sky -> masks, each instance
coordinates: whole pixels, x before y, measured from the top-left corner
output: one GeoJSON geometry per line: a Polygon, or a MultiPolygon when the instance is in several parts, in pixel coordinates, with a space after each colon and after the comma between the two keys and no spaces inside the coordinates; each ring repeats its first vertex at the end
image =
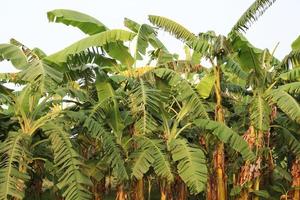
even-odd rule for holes
{"type": "MultiPolygon", "coordinates": [[[[183,25],[191,31],[195,33],[204,32],[209,30],[213,30],[218,34],[226,35],[238,19],[253,2],[255,0],[150,0],[97,0],[8,0],[2,0],[0,10],[0,43],[8,43],[10,38],[14,38],[21,42],[30,48],[39,47],[49,55],[63,48],[86,36],[75,28],[61,24],[51,23],[48,22],[46,12],[55,9],[69,9],[78,11],[95,17],[111,29],[116,28],[122,28],[127,29],[123,25],[124,16],[140,23],[148,23],[147,15],[158,15],[170,18],[183,25]]],[[[300,27],[298,23],[300,16],[300,0],[279,0],[247,31],[246,36],[253,45],[262,49],[266,48],[273,50],[277,43],[280,42],[275,54],[280,60],[291,51],[290,45],[300,34],[300,27]]],[[[160,32],[158,37],[164,42],[171,52],[183,55],[183,44],[179,41],[171,37],[168,33],[160,32]]],[[[0,72],[10,72],[14,70],[8,62],[2,62],[0,65],[0,72]]]]}

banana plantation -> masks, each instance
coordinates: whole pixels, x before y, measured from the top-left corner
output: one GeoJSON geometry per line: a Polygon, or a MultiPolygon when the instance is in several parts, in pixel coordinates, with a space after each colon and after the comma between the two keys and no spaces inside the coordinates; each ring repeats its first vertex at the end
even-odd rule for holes
{"type": "Polygon", "coordinates": [[[300,200],[300,36],[291,42],[292,50],[281,60],[275,57],[276,47],[270,50],[257,48],[248,41],[244,34],[276,0],[256,0],[242,15],[227,35],[219,35],[213,31],[193,33],[173,20],[160,16],[149,15],[148,22],[141,24],[125,17],[122,29],[110,29],[97,19],[77,11],[60,9],[49,11],[47,15],[50,22],[61,23],[82,31],[86,37],[51,55],[46,55],[40,48],[30,48],[16,38],[0,45],[0,60],[9,61],[16,69],[17,73],[0,73],[0,200],[193,200],[300,200]],[[185,54],[180,60],[178,54],[168,50],[163,41],[158,38],[158,32],[167,32],[182,42],[185,54]]]}

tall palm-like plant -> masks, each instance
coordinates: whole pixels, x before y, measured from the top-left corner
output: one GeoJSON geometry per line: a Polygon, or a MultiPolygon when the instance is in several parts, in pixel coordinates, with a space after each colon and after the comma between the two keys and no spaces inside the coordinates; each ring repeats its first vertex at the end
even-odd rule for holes
{"type": "MultiPolygon", "coordinates": [[[[11,41],[16,45],[3,45],[2,51],[5,59],[9,59],[22,56],[25,60],[24,65],[22,60],[21,71],[16,74],[7,75],[9,81],[15,81],[15,76],[19,77],[17,81],[24,84],[24,88],[19,92],[6,92],[7,99],[8,113],[16,122],[16,126],[14,132],[9,133],[5,140],[1,144],[1,156],[1,167],[3,167],[1,174],[1,199],[6,199],[12,197],[19,199],[24,198],[25,186],[25,181],[29,179],[28,172],[35,169],[35,164],[40,160],[44,161],[50,158],[36,158],[35,151],[41,143],[50,142],[53,152],[55,168],[57,168],[56,175],[57,180],[53,181],[63,193],[61,195],[67,199],[90,199],[90,194],[85,186],[91,184],[90,180],[86,178],[82,171],[84,167],[82,159],[75,150],[70,135],[66,130],[70,129],[69,124],[65,123],[61,120],[62,103],[63,99],[66,95],[74,95],[75,89],[64,87],[61,84],[63,80],[63,75],[28,48],[16,41],[11,41]],[[73,184],[67,184],[71,179],[73,184]],[[21,46],[22,50],[17,47],[21,46]],[[10,147],[13,143],[13,148],[10,147]],[[43,140],[48,137],[49,139],[43,140]],[[13,51],[8,50],[13,49],[13,51]]],[[[33,188],[36,190],[43,188],[33,188]]],[[[77,99],[80,93],[77,93],[77,99]]]]}
{"type": "MultiPolygon", "coordinates": [[[[239,88],[241,85],[245,92],[248,87],[249,96],[247,105],[249,106],[249,129],[245,133],[244,137],[248,142],[251,147],[256,149],[257,155],[257,160],[255,166],[246,161],[245,165],[241,168],[241,172],[238,177],[238,183],[244,187],[249,187],[256,191],[260,190],[260,184],[263,174],[268,172],[263,170],[265,164],[268,164],[269,173],[273,173],[276,166],[271,152],[273,147],[279,145],[271,143],[274,134],[278,134],[276,129],[271,126],[276,127],[278,108],[287,115],[290,120],[293,120],[297,123],[299,115],[298,105],[297,101],[284,90],[281,88],[289,87],[288,84],[286,86],[280,77],[285,76],[284,74],[280,74],[279,66],[282,66],[284,61],[280,62],[271,55],[267,50],[263,51],[253,47],[252,45],[243,38],[243,43],[248,46],[248,51],[252,52],[252,64],[253,68],[249,71],[244,66],[249,66],[249,60],[243,58],[242,53],[238,56],[234,58],[234,62],[230,60],[229,64],[235,66],[234,69],[238,69],[239,73],[234,75],[245,81],[238,81],[239,88]],[[252,166],[255,170],[251,172],[249,171],[252,166]],[[248,73],[248,76],[244,76],[248,73]],[[263,161],[269,161],[266,163],[263,161]]],[[[242,192],[241,199],[247,199],[250,191],[242,192]]],[[[285,136],[290,138],[294,137],[285,136]]]]}
{"type": "MultiPolygon", "coordinates": [[[[183,40],[187,45],[195,51],[200,53],[208,59],[209,59],[213,68],[215,76],[215,84],[216,108],[215,117],[217,121],[224,122],[224,112],[222,106],[221,83],[220,85],[222,74],[221,70],[221,66],[227,59],[225,58],[232,53],[228,43],[235,37],[236,31],[247,30],[250,25],[252,21],[256,20],[274,1],[255,1],[249,8],[241,17],[236,24],[232,29],[227,40],[224,36],[217,36],[210,34],[199,34],[198,37],[192,33],[182,26],[173,21],[163,17],[153,16],[149,17],[150,22],[160,27],[174,35],[179,39],[183,40]]],[[[224,163],[224,147],[222,143],[218,143],[215,155],[215,173],[217,174],[217,178],[212,185],[217,185],[217,187],[208,186],[208,192],[209,198],[214,199],[213,194],[217,192],[217,199],[226,199],[226,189],[227,191],[226,185],[224,163]]],[[[233,65],[228,65],[231,67],[233,65]]]]}

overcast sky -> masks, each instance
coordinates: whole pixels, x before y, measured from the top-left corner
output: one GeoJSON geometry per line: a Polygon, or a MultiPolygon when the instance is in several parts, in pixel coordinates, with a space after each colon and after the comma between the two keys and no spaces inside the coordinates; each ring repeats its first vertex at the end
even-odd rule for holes
{"type": "MultiPolygon", "coordinates": [[[[195,33],[213,30],[220,34],[226,35],[241,15],[254,0],[126,0],[97,0],[9,0],[1,1],[0,12],[0,20],[1,24],[0,33],[0,43],[8,43],[10,38],[15,38],[31,48],[38,47],[45,51],[47,54],[51,54],[86,36],[77,29],[60,24],[48,23],[46,13],[51,10],[60,8],[76,10],[90,15],[96,18],[105,24],[108,28],[124,28],[123,23],[124,16],[140,23],[148,23],[147,16],[151,14],[164,16],[172,19],[183,25],[195,33]]],[[[295,40],[300,33],[299,18],[300,20],[300,0],[278,0],[251,28],[246,35],[249,40],[256,46],[260,48],[268,48],[272,50],[278,42],[281,42],[275,54],[279,59],[290,52],[290,43],[295,40]]],[[[182,52],[182,44],[169,36],[167,33],[160,33],[159,35],[171,52],[182,52]]],[[[4,62],[0,64],[0,72],[11,71],[10,63],[4,62]]]]}

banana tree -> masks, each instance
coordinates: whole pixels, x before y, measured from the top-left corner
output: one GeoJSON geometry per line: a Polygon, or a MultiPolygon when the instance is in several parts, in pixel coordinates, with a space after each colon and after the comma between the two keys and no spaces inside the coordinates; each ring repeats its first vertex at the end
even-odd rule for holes
{"type": "MultiPolygon", "coordinates": [[[[300,48],[299,43],[300,40],[299,37],[292,43],[292,50],[283,60],[278,67],[278,71],[281,70],[285,70],[283,71],[285,72],[280,74],[280,79],[284,81],[285,84],[281,85],[279,88],[287,93],[292,95],[296,99],[298,98],[299,74],[298,75],[299,59],[299,52],[300,48]]],[[[294,191],[292,195],[293,199],[295,199],[300,198],[299,183],[299,152],[295,151],[295,148],[293,152],[295,154],[296,158],[294,159],[291,171],[292,177],[292,186],[294,189],[294,191]]],[[[291,115],[294,116],[298,114],[295,108],[294,108],[292,113],[291,109],[290,112],[288,116],[294,121],[296,121],[299,125],[299,118],[297,117],[292,118],[291,115]]],[[[296,104],[297,105],[296,107],[300,105],[296,104]]],[[[294,141],[298,141],[296,140],[291,140],[294,141]]],[[[297,100],[295,100],[296,102],[297,104],[297,100]]],[[[290,138],[293,139],[293,137],[290,138]]]]}
{"type": "MultiPolygon", "coordinates": [[[[214,86],[215,90],[216,103],[215,119],[220,122],[224,122],[225,118],[224,115],[224,111],[222,107],[221,82],[222,73],[221,66],[229,55],[233,53],[228,46],[236,31],[247,30],[253,21],[257,20],[258,18],[275,1],[255,1],[241,17],[232,29],[228,36],[228,39],[223,36],[219,36],[209,33],[202,33],[197,36],[188,31],[187,29],[173,21],[166,18],[155,16],[149,16],[149,21],[174,35],[179,39],[183,40],[187,45],[195,51],[202,54],[202,56],[207,58],[210,62],[213,68],[215,76],[214,78],[215,82],[214,86]]],[[[208,187],[208,198],[226,199],[227,193],[226,179],[224,165],[224,144],[218,143],[215,155],[215,172],[217,176],[215,183],[208,187]],[[215,198],[213,194],[217,194],[215,198]],[[217,184],[217,187],[212,186],[217,184]]]]}
{"type": "MultiPolygon", "coordinates": [[[[24,134],[18,135],[13,134],[3,142],[3,156],[10,152],[9,146],[12,140],[19,142],[19,139],[26,135],[30,136],[34,135],[42,129],[44,134],[48,136],[53,145],[54,157],[54,162],[59,169],[55,175],[62,177],[58,179],[57,187],[63,191],[62,196],[68,199],[83,199],[90,198],[90,194],[85,185],[90,185],[91,181],[87,178],[80,180],[79,179],[86,177],[81,171],[84,166],[79,155],[73,149],[71,139],[68,135],[69,124],[66,124],[59,120],[55,121],[54,117],[60,118],[54,115],[60,106],[55,106],[54,113],[50,112],[43,117],[37,118],[44,113],[48,109],[57,94],[61,99],[67,96],[78,99],[82,96],[84,92],[76,92],[76,88],[71,89],[70,87],[76,86],[76,78],[73,73],[66,70],[65,77],[56,71],[52,66],[56,66],[51,61],[51,66],[46,64],[53,58],[44,57],[46,59],[41,59],[32,51],[24,46],[14,41],[17,45],[9,44],[1,46],[1,58],[5,59],[9,59],[18,67],[24,67],[19,73],[11,75],[5,75],[5,77],[10,77],[9,80],[13,80],[14,76],[16,76],[27,85],[17,97],[12,100],[14,104],[9,106],[16,109],[14,114],[17,116],[21,129],[24,134]],[[66,180],[72,178],[77,184],[69,186],[66,180]],[[61,165],[65,161],[71,161],[70,165],[61,165]],[[62,85],[57,85],[58,81],[58,77],[62,85]],[[22,46],[22,51],[17,47],[22,46]],[[65,146],[62,151],[58,150],[65,146]],[[70,173],[71,176],[65,176],[70,173]],[[63,85],[61,81],[65,81],[63,85]],[[59,126],[64,124],[64,127],[59,126]]],[[[21,199],[24,187],[21,185],[20,194],[16,193],[13,186],[16,179],[14,178],[8,180],[4,179],[2,183],[4,184],[1,198],[7,199],[7,195],[15,196],[21,199]]],[[[15,164],[13,159],[19,155],[10,155],[12,157],[4,157],[2,166],[5,167],[7,177],[11,176],[11,165],[15,164]],[[9,161],[9,166],[5,165],[9,161]]],[[[65,101],[80,104],[80,102],[67,100],[65,101]]],[[[16,146],[12,153],[14,153],[20,146],[16,146]]],[[[26,173],[26,168],[22,167],[22,172],[26,173]]],[[[21,165],[16,163],[17,167],[21,169],[21,165]]],[[[106,44],[110,41],[104,39],[106,44]]],[[[57,105],[61,104],[59,100],[57,105]]],[[[26,162],[23,162],[25,167],[26,162]]],[[[24,186],[24,181],[21,182],[24,186]]],[[[26,178],[24,174],[24,179],[26,178]]]]}
{"type": "MultiPolygon", "coordinates": [[[[249,127],[244,136],[251,148],[256,148],[258,158],[254,165],[247,161],[244,166],[242,166],[240,174],[238,176],[238,186],[248,187],[247,191],[243,191],[240,195],[240,199],[248,199],[249,194],[267,197],[269,192],[259,190],[260,182],[264,183],[266,180],[261,180],[264,173],[278,173],[278,168],[282,165],[272,158],[272,150],[278,145],[270,142],[279,132],[285,136],[281,136],[287,139],[287,145],[297,157],[298,153],[295,148],[299,143],[290,132],[288,128],[283,131],[272,127],[283,126],[277,124],[276,117],[278,112],[283,112],[288,119],[298,123],[299,113],[297,99],[293,98],[290,94],[294,94],[292,91],[297,88],[296,83],[290,83],[286,84],[283,79],[291,81],[292,79],[287,78],[293,71],[282,73],[287,63],[286,57],[281,63],[270,54],[268,50],[263,51],[253,47],[245,38],[240,35],[234,38],[232,44],[233,48],[241,49],[240,53],[229,59],[224,67],[226,76],[226,80],[235,80],[235,85],[242,89],[237,92],[244,91],[248,93],[247,102],[249,109],[249,127]],[[246,66],[254,66],[249,72],[246,66]],[[294,86],[289,93],[287,89],[294,86]],[[247,58],[250,54],[252,59],[247,58]],[[234,75],[235,79],[229,78],[234,75]],[[264,171],[263,168],[269,169],[264,171]]],[[[224,92],[228,98],[230,95],[234,102],[241,99],[240,94],[236,95],[237,91],[228,88],[224,92]],[[228,95],[228,92],[236,94],[228,95]]],[[[236,187],[232,194],[241,189],[236,187]]],[[[293,63],[298,62],[294,58],[293,63]]],[[[266,189],[270,192],[272,189],[266,189]]],[[[245,96],[241,98],[246,99],[245,96]]],[[[240,127],[244,125],[240,124],[240,127]]]]}
{"type": "MultiPolygon", "coordinates": [[[[53,188],[58,188],[62,191],[61,195],[67,199],[89,199],[91,194],[87,190],[86,186],[91,184],[90,180],[83,174],[82,170],[83,164],[82,159],[74,149],[74,145],[67,130],[69,129],[69,124],[59,121],[63,107],[63,98],[68,95],[72,95],[69,88],[62,88],[63,74],[43,59],[41,54],[36,54],[34,50],[31,50],[13,39],[11,44],[7,44],[1,45],[1,58],[11,60],[13,65],[20,69],[17,74],[5,74],[6,81],[21,83],[22,87],[21,91],[12,92],[3,87],[4,94],[7,98],[5,113],[10,116],[15,126],[8,134],[1,143],[1,190],[0,195],[1,199],[9,199],[12,197],[16,199],[23,199],[25,195],[25,190],[31,190],[30,186],[26,189],[27,180],[37,186],[33,188],[33,193],[39,193],[35,198],[40,199],[42,190],[42,182],[36,183],[33,177],[28,175],[37,173],[37,169],[48,170],[42,165],[48,163],[52,163],[52,158],[55,165],[55,179],[51,181],[57,184],[53,188]],[[53,151],[53,156],[41,157],[37,153],[36,149],[43,149],[50,153],[53,151]],[[50,152],[46,145],[40,145],[46,143],[51,146],[50,152]],[[72,180],[73,184],[68,184],[68,180],[72,180]]],[[[27,194],[33,198],[32,193],[27,194]]]]}

